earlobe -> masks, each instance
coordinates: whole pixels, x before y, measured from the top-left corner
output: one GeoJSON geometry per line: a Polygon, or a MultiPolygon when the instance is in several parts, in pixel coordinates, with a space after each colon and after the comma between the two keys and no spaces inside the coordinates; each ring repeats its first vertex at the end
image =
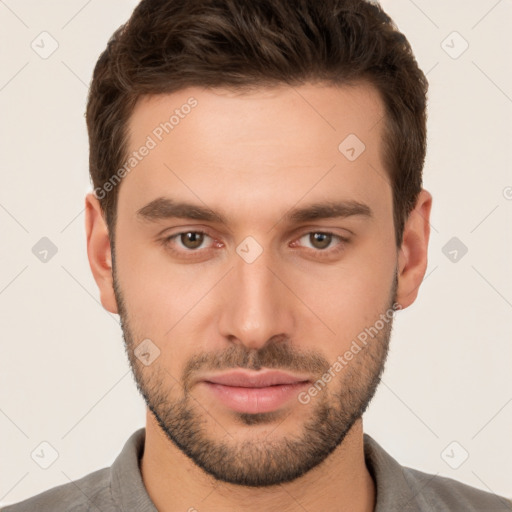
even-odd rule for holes
{"type": "Polygon", "coordinates": [[[404,309],[413,303],[416,298],[427,268],[428,246],[430,231],[430,225],[429,221],[432,203],[432,196],[427,190],[422,189],[418,197],[415,207],[411,212],[405,225],[402,242],[398,256],[398,276],[397,301],[401,306],[404,309]]]}
{"type": "Polygon", "coordinates": [[[92,273],[100,292],[100,299],[103,306],[107,311],[117,314],[118,313],[113,286],[112,263],[111,249],[108,228],[104,219],[99,200],[95,197],[93,193],[88,193],[85,199],[85,221],[87,245],[87,252],[90,266],[92,273]]]}

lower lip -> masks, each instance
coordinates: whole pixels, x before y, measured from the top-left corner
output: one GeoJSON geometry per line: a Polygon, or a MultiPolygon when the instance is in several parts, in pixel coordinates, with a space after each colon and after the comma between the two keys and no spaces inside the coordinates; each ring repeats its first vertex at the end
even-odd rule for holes
{"type": "Polygon", "coordinates": [[[207,388],[225,405],[231,409],[238,412],[251,414],[262,413],[274,411],[284,405],[292,399],[296,399],[300,391],[308,386],[310,382],[300,382],[293,384],[287,384],[256,388],[227,386],[210,382],[203,381],[207,388]]]}

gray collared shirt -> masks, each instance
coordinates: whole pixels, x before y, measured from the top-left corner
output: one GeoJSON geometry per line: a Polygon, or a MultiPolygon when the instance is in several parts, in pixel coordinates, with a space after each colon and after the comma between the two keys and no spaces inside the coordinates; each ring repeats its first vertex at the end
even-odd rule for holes
{"type": "MultiPolygon", "coordinates": [[[[452,479],[425,473],[402,466],[393,458],[372,438],[368,434],[364,434],[364,447],[366,464],[376,484],[376,506],[373,512],[512,512],[512,501],[461,483],[452,479]]],[[[104,468],[91,473],[77,480],[50,489],[19,503],[2,508],[1,512],[82,512],[89,511],[112,512],[157,512],[143,484],[139,464],[144,448],[145,428],[141,428],[132,434],[110,468],[104,468]]]]}

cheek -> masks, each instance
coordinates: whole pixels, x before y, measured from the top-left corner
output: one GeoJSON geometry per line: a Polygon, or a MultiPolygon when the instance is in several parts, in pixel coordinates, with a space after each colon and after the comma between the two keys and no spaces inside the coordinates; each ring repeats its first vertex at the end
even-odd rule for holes
{"type": "MultiPolygon", "coordinates": [[[[128,315],[130,332],[134,338],[135,345],[148,338],[156,344],[161,352],[157,363],[175,378],[180,379],[183,362],[198,352],[207,351],[209,346],[204,347],[204,340],[210,339],[201,328],[207,308],[212,307],[211,301],[214,295],[209,292],[218,280],[218,273],[213,266],[200,273],[194,265],[172,265],[163,248],[145,246],[141,243],[128,243],[124,241],[117,244],[116,253],[116,264],[119,283],[128,315]]],[[[210,319],[214,320],[215,316],[210,315],[210,319]]]]}
{"type": "Polygon", "coordinates": [[[162,333],[170,329],[175,322],[173,312],[173,298],[176,294],[172,287],[174,282],[162,279],[161,270],[149,257],[152,253],[130,237],[123,236],[123,231],[119,229],[119,235],[116,244],[116,275],[128,318],[130,331],[136,345],[143,339],[150,338],[161,348],[162,333]]]}
{"type": "Polygon", "coordinates": [[[375,244],[371,247],[359,247],[339,265],[314,269],[310,272],[297,272],[292,282],[297,283],[293,290],[308,308],[301,317],[303,323],[299,330],[309,332],[309,336],[321,336],[330,352],[337,353],[350,343],[364,329],[374,324],[381,314],[386,312],[390,304],[396,261],[393,247],[385,244],[377,249],[375,244]]]}

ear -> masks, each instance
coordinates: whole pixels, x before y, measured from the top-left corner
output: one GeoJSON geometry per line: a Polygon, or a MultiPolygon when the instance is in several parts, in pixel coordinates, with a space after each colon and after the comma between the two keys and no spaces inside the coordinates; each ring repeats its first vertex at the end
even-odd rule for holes
{"type": "Polygon", "coordinates": [[[87,252],[90,265],[93,275],[100,292],[100,299],[102,304],[105,309],[112,313],[118,313],[113,286],[112,262],[110,242],[108,234],[108,228],[104,219],[99,200],[95,197],[93,193],[88,193],[85,199],[85,217],[87,244],[87,252]]]}
{"type": "Polygon", "coordinates": [[[411,212],[405,224],[401,247],[399,251],[398,260],[398,285],[396,299],[403,309],[412,304],[415,300],[417,296],[419,287],[424,277],[427,266],[427,260],[428,246],[430,231],[430,225],[429,221],[432,203],[432,196],[427,190],[422,189],[418,196],[415,207],[411,212]]]}

